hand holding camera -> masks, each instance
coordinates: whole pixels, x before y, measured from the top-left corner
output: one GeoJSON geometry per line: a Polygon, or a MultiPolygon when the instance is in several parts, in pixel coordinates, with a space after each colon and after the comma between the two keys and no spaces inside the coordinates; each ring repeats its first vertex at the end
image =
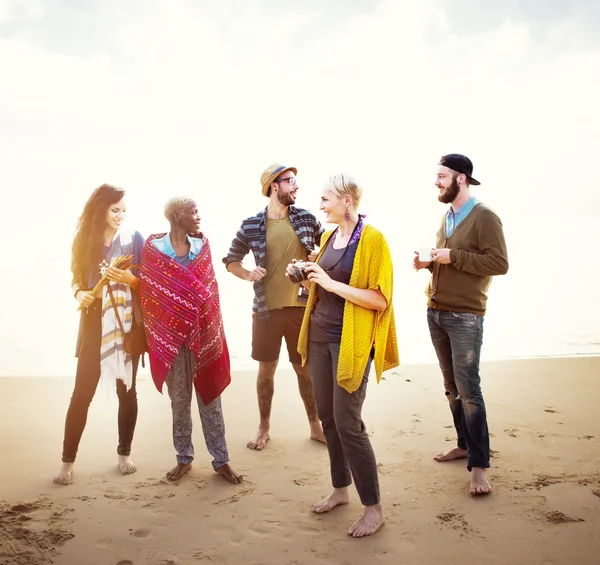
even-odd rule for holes
{"type": "Polygon", "coordinates": [[[305,261],[293,259],[291,263],[287,266],[286,270],[286,274],[289,278],[291,282],[296,283],[300,283],[308,279],[308,272],[306,271],[306,267],[307,263],[305,261]]]}
{"type": "Polygon", "coordinates": [[[314,282],[320,285],[323,289],[331,292],[336,283],[331,278],[323,268],[316,263],[309,261],[300,261],[294,260],[286,267],[286,276],[288,276],[291,282],[304,284],[304,281],[314,282]]]}

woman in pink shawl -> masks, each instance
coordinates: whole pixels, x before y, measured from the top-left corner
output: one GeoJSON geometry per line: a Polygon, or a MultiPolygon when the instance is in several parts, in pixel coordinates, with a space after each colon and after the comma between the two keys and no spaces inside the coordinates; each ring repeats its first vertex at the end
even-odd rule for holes
{"type": "Polygon", "coordinates": [[[209,242],[199,230],[200,219],[196,204],[191,198],[177,197],[168,201],[165,207],[165,215],[171,226],[170,233],[152,235],[147,239],[142,252],[139,292],[146,331],[151,372],[156,387],[161,392],[165,381],[171,401],[173,420],[173,440],[177,455],[177,465],[167,473],[167,479],[176,481],[189,471],[194,457],[191,410],[192,394],[195,389],[206,446],[213,459],[213,469],[235,485],[243,480],[230,467],[220,395],[230,382],[230,364],[220,308],[218,288],[212,263],[209,242]]]}

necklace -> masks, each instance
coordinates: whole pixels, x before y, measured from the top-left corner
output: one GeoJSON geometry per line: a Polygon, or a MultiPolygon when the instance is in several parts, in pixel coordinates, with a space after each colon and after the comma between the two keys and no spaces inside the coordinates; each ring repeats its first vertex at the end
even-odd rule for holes
{"type": "Polygon", "coordinates": [[[281,220],[287,218],[289,214],[289,210],[286,210],[284,214],[281,217],[278,213],[277,216],[278,217],[273,217],[273,212],[272,212],[269,210],[267,210],[267,215],[268,219],[275,220],[281,220]]]}
{"type": "Polygon", "coordinates": [[[115,236],[108,247],[108,249],[101,263],[99,263],[99,273],[103,278],[107,271],[110,266],[110,262],[109,261],[112,256],[116,241],[118,237],[115,236]]]}
{"type": "MultiPolygon", "coordinates": [[[[335,264],[329,267],[324,269],[326,273],[327,272],[331,272],[343,259],[347,251],[349,246],[353,243],[354,237],[362,223],[360,216],[359,219],[353,230],[351,237],[349,241],[344,248],[344,250],[341,256],[335,264]]],[[[325,247],[327,247],[332,240],[336,237],[339,228],[339,226],[328,240],[325,247]]],[[[332,247],[333,249],[333,242],[332,247]]]]}

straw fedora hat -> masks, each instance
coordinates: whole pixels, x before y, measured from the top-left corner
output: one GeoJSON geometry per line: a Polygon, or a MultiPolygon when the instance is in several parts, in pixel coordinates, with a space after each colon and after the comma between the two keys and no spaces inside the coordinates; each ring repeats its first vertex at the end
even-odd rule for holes
{"type": "Polygon", "coordinates": [[[279,176],[283,173],[289,170],[293,171],[294,175],[298,174],[297,173],[297,169],[294,167],[287,167],[278,163],[274,163],[265,170],[262,174],[260,180],[262,187],[262,193],[264,196],[268,196],[269,189],[272,182],[279,176]]]}

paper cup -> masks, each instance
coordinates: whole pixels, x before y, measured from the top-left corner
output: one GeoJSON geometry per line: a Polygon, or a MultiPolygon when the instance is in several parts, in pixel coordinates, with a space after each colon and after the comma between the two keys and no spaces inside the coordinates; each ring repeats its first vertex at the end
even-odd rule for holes
{"type": "Polygon", "coordinates": [[[420,247],[418,251],[419,261],[422,262],[430,262],[432,261],[431,248],[424,247],[420,247]]]}

